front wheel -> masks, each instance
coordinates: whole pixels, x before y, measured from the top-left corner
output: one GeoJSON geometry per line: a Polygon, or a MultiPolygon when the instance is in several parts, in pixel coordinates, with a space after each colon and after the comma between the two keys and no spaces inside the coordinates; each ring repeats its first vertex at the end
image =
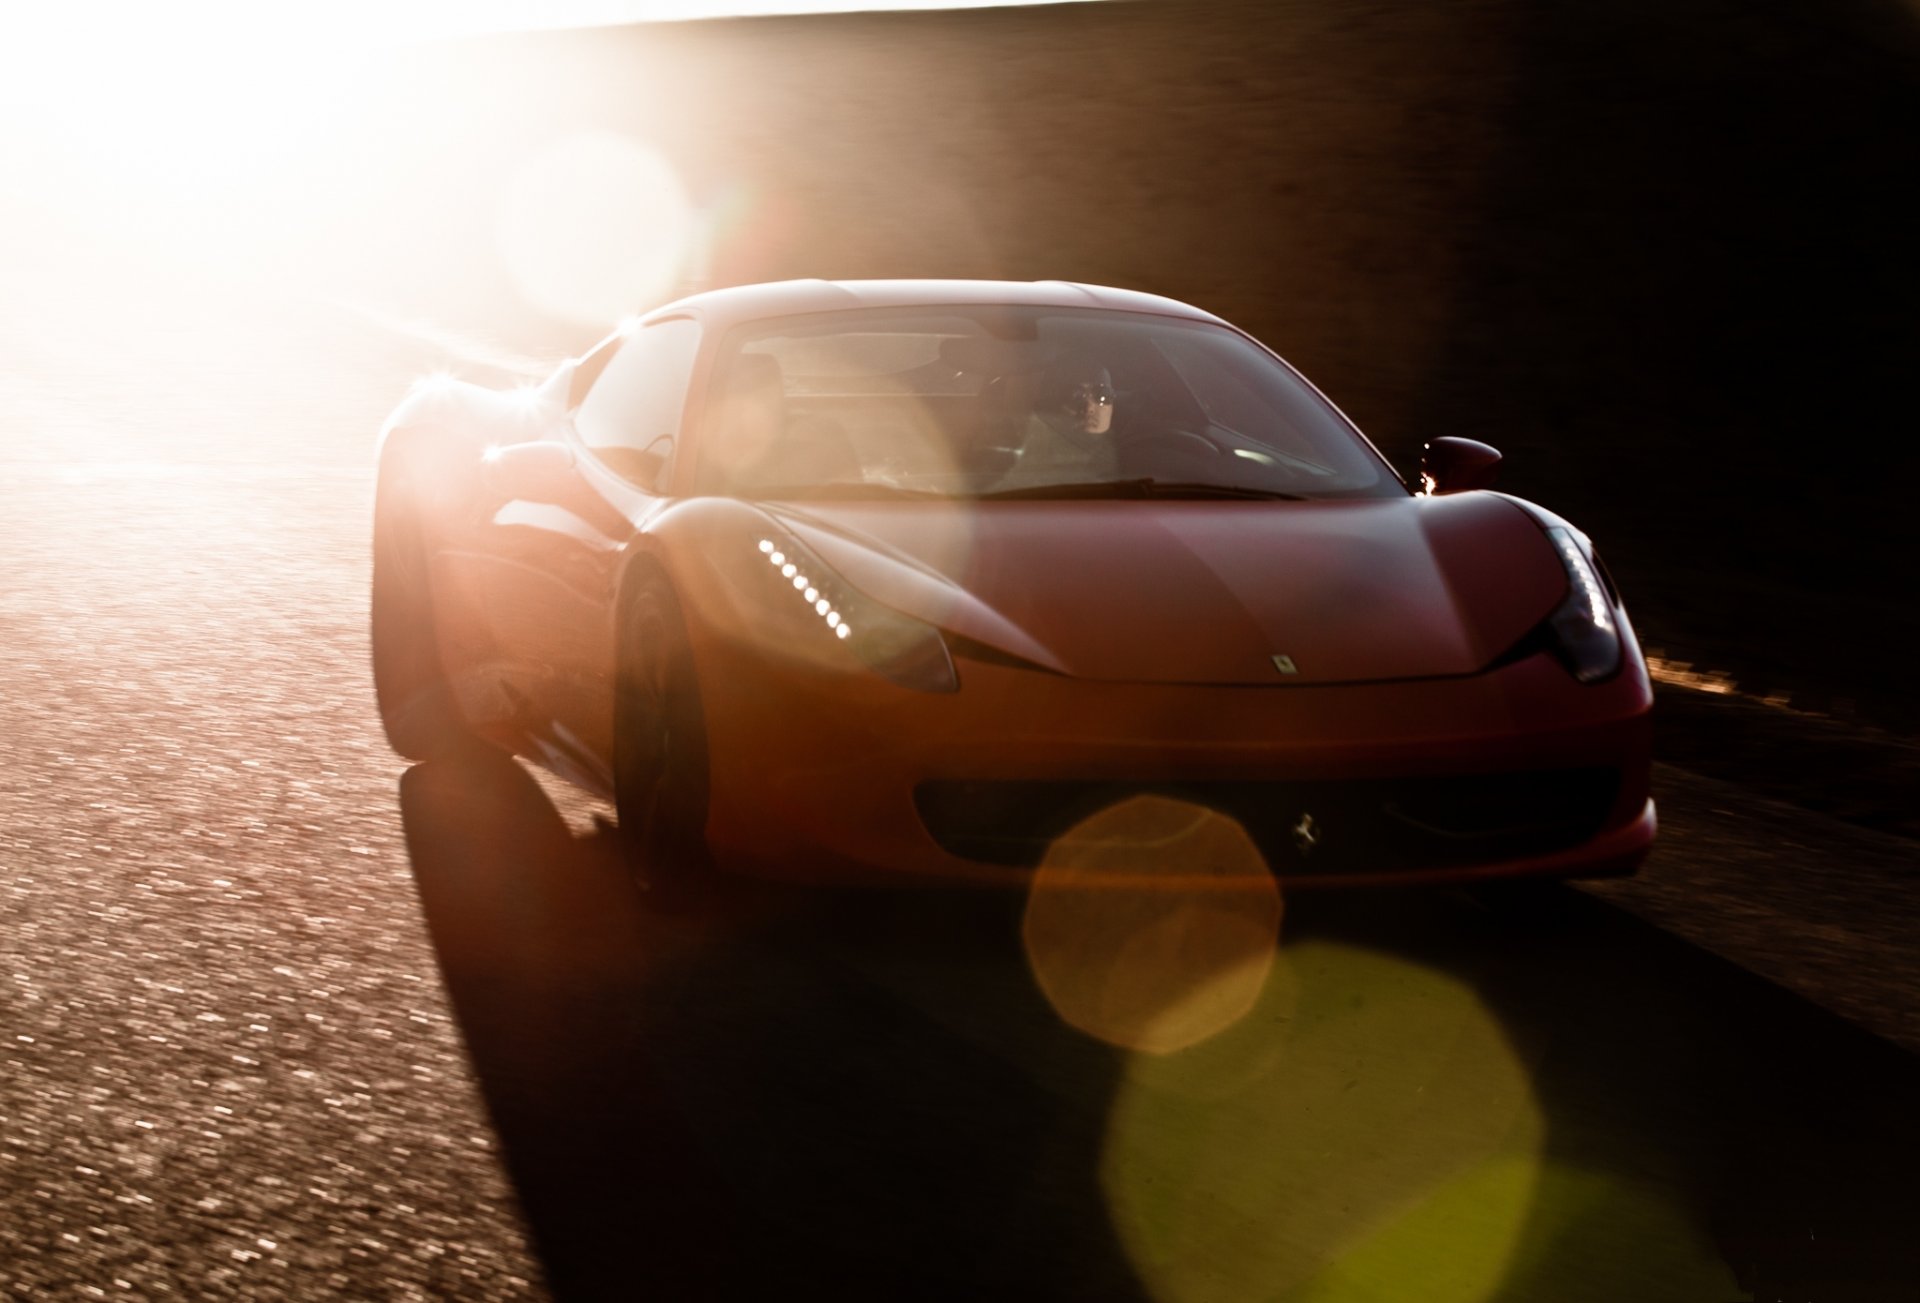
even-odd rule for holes
{"type": "Polygon", "coordinates": [[[710,781],[706,728],[692,651],[681,606],[663,574],[640,578],[629,595],[622,622],[616,685],[614,756],[617,813],[621,835],[645,883],[659,892],[685,894],[695,887],[710,865],[705,833],[710,781]]]}

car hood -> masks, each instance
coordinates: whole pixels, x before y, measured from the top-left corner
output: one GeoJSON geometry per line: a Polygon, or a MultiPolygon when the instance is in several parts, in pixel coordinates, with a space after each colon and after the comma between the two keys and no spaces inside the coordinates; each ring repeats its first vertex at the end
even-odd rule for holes
{"type": "Polygon", "coordinates": [[[961,655],[986,649],[1073,676],[1106,681],[1241,684],[1327,684],[1472,674],[1485,668],[1551,612],[1567,591],[1567,577],[1541,530],[1520,508],[1496,494],[1328,502],[1058,501],[768,504],[768,509],[850,582],[881,602],[947,630],[961,655]]]}

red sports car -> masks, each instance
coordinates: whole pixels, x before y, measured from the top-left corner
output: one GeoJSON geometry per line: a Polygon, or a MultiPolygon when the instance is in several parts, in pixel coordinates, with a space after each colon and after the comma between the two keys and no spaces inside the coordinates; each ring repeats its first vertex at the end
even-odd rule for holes
{"type": "Polygon", "coordinates": [[[1417,494],[1319,391],[1248,334],[1197,308],[1141,293],[1063,283],[807,281],[714,290],[665,305],[518,394],[445,381],[416,388],[384,427],[374,523],[373,654],[380,713],[397,752],[424,759],[480,739],[517,752],[612,800],[650,875],[716,866],[777,875],[1017,880],[1087,815],[1138,793],[1164,793],[1235,817],[1289,887],[1630,873],[1650,849],[1649,678],[1617,593],[1584,535],[1539,506],[1486,490],[1499,454],[1470,440],[1434,439],[1417,494]]]}

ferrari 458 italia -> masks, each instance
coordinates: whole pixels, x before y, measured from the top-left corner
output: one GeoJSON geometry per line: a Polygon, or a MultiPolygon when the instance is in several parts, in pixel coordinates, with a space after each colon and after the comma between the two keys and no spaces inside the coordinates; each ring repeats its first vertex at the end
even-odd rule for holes
{"type": "Polygon", "coordinates": [[[383,429],[374,520],[373,651],[379,710],[394,749],[419,760],[480,742],[515,751],[610,799],[644,873],[686,875],[714,866],[763,874],[913,880],[1017,880],[1087,816],[1136,794],[1165,794],[1235,818],[1289,887],[1631,873],[1650,848],[1649,680],[1617,592],[1583,533],[1544,509],[1488,489],[1499,454],[1468,439],[1434,439],[1412,488],[1333,405],[1271,350],[1214,315],[1162,297],[1066,283],[810,281],[718,289],[660,307],[530,389],[504,393],[450,381],[416,387],[383,429]]]}

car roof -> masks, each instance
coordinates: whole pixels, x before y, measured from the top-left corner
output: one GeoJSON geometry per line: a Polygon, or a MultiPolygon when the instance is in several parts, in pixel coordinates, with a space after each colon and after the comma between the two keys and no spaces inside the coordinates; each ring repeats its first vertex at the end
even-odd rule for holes
{"type": "Polygon", "coordinates": [[[682,297],[647,314],[644,321],[694,313],[716,327],[764,318],[866,308],[949,306],[1015,306],[1104,309],[1145,313],[1225,324],[1220,318],[1174,299],[1137,291],[1063,281],[1034,282],[956,279],[827,280],[811,279],[727,287],[682,297]]]}

